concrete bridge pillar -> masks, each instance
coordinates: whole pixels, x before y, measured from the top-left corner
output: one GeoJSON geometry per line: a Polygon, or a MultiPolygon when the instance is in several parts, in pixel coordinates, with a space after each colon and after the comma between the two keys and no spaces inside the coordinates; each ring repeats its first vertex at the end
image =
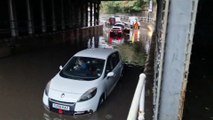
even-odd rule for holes
{"type": "Polygon", "coordinates": [[[80,6],[80,27],[84,27],[84,3],[81,3],[80,6]]]}
{"type": "Polygon", "coordinates": [[[44,5],[43,0],[40,0],[41,10],[41,19],[42,31],[43,33],[46,32],[46,23],[44,11],[44,5]]]}
{"type": "Polygon", "coordinates": [[[56,20],[55,11],[55,7],[54,0],[50,1],[52,2],[51,6],[52,4],[52,31],[56,31],[56,20]]]}
{"type": "Polygon", "coordinates": [[[14,11],[14,5],[13,0],[8,0],[9,4],[9,11],[10,23],[10,27],[11,35],[12,37],[16,37],[18,34],[17,24],[16,17],[14,11]]]}
{"type": "MultiPolygon", "coordinates": [[[[74,16],[76,15],[75,11],[76,13],[75,8],[75,3],[68,2],[70,3],[70,17],[71,15],[70,27],[71,29],[74,25],[75,27],[76,22],[75,24],[76,20],[74,16]]],[[[70,1],[71,0],[69,0],[69,1],[70,1]]]]}
{"type": "Polygon", "coordinates": [[[30,35],[34,33],[32,19],[32,15],[31,8],[32,10],[31,5],[29,0],[26,0],[27,6],[27,11],[28,25],[28,34],[30,34],[30,35]]]}
{"type": "Polygon", "coordinates": [[[97,25],[96,24],[96,15],[97,17],[96,11],[97,13],[96,7],[96,3],[93,3],[93,26],[97,25]]]}
{"type": "Polygon", "coordinates": [[[92,20],[93,12],[93,4],[94,3],[90,2],[90,7],[89,5],[90,9],[90,26],[92,26],[92,24],[93,18],[92,20]]]}
{"type": "Polygon", "coordinates": [[[85,5],[85,26],[88,26],[88,9],[89,5],[88,7],[88,1],[85,5]]]}
{"type": "Polygon", "coordinates": [[[5,25],[0,26],[0,30],[5,29],[5,33],[1,33],[2,37],[7,36],[9,40],[5,41],[11,46],[15,45],[21,47],[26,45],[26,46],[30,47],[30,45],[34,46],[38,46],[44,43],[48,44],[46,37],[48,37],[52,43],[57,42],[61,42],[62,43],[66,42],[71,39],[71,38],[65,36],[72,36],[72,40],[73,44],[80,42],[77,40],[85,39],[98,35],[100,31],[95,26],[99,24],[99,9],[100,2],[96,1],[87,0],[83,0],[84,2],[77,0],[72,1],[70,0],[22,0],[18,1],[12,0],[1,1],[1,11],[4,11],[5,8],[7,12],[3,14],[5,18],[2,18],[3,22],[6,22],[5,25]],[[39,37],[44,37],[45,39],[36,40],[39,37]],[[3,7],[3,3],[9,6],[3,7]],[[42,34],[46,32],[48,34],[42,34]],[[85,28],[89,26],[89,28],[85,28]]]}
{"type": "Polygon", "coordinates": [[[65,28],[64,15],[64,0],[61,0],[61,27],[63,31],[65,28]]]}
{"type": "Polygon", "coordinates": [[[97,25],[99,25],[99,15],[100,5],[99,7],[100,3],[101,2],[96,2],[98,3],[94,3],[94,26],[97,25]]]}

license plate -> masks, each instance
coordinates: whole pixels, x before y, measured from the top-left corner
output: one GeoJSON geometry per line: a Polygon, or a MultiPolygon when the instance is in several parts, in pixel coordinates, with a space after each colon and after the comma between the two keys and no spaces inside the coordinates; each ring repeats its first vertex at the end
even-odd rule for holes
{"type": "Polygon", "coordinates": [[[68,106],[58,104],[54,103],[52,105],[53,108],[60,109],[68,111],[70,110],[70,107],[68,106]]]}

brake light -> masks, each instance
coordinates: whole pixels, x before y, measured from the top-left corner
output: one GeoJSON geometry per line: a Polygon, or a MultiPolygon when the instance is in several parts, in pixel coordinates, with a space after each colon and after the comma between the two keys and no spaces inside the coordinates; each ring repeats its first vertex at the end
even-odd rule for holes
{"type": "Polygon", "coordinates": [[[109,43],[112,44],[113,37],[112,39],[110,36],[110,40],[109,43]]]}

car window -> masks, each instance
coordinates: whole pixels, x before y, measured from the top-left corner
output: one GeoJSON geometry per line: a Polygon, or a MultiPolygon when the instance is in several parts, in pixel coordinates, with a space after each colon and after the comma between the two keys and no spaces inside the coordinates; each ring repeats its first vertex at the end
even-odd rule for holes
{"type": "Polygon", "coordinates": [[[119,53],[118,52],[114,52],[116,53],[112,54],[111,60],[113,65],[113,68],[116,67],[116,66],[118,63],[120,59],[119,58],[119,53]]]}
{"type": "Polygon", "coordinates": [[[111,57],[110,55],[107,61],[106,69],[106,73],[108,73],[112,71],[113,70],[113,66],[111,58],[111,57]]]}
{"type": "Polygon", "coordinates": [[[105,60],[93,58],[85,57],[73,57],[66,65],[62,70],[60,73],[60,76],[67,78],[79,80],[93,80],[99,78],[101,76],[103,69],[105,60]]]}
{"type": "Polygon", "coordinates": [[[108,57],[107,62],[105,74],[106,77],[107,73],[111,72],[117,65],[119,63],[120,59],[119,53],[117,52],[116,52],[112,54],[108,57]]]}
{"type": "Polygon", "coordinates": [[[124,25],[120,24],[116,24],[113,26],[117,26],[122,28],[123,29],[124,29],[124,25]]]}

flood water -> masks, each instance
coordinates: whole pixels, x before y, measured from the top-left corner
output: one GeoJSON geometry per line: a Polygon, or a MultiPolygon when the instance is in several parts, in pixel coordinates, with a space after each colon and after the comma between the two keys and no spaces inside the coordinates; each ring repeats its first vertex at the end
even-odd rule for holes
{"type": "Polygon", "coordinates": [[[1,97],[0,102],[0,119],[3,120],[68,120],[66,119],[73,120],[123,120],[127,118],[128,113],[132,99],[138,80],[138,76],[143,70],[141,67],[125,66],[124,71],[124,76],[122,77],[113,91],[98,111],[92,114],[80,115],[76,116],[58,115],[60,114],[50,112],[44,109],[42,102],[42,94],[47,82],[59,71],[59,66],[64,64],[76,51],[69,47],[54,47],[50,48],[40,49],[15,54],[4,58],[0,58],[0,93],[1,97]]]}
{"type": "MultiPolygon", "coordinates": [[[[126,59],[129,63],[125,65],[124,70],[124,75],[120,80],[115,88],[102,105],[100,109],[92,114],[79,115],[75,116],[61,115],[49,111],[44,108],[42,101],[43,92],[48,81],[57,74],[60,65],[64,65],[72,55],[78,51],[78,50],[70,46],[54,46],[46,48],[41,48],[26,50],[19,52],[13,54],[7,57],[0,58],[0,93],[1,97],[0,102],[0,120],[69,120],[126,120],[132,100],[139,77],[139,74],[143,72],[143,67],[140,66],[144,64],[145,59],[144,56],[140,50],[143,48],[137,49],[132,49],[135,47],[133,43],[128,45],[120,48],[119,50],[126,50],[122,54],[126,56],[131,56],[126,59]],[[131,64],[134,62],[135,65],[131,64]]],[[[82,44],[84,48],[85,47],[91,48],[99,46],[105,46],[109,47],[107,37],[102,41],[99,39],[98,45],[93,44],[98,42],[92,38],[88,40],[88,43],[82,44]]],[[[109,28],[104,28],[105,37],[107,36],[109,28]]],[[[147,35],[143,28],[141,34],[147,35]]],[[[144,46],[139,45],[140,48],[144,46]]],[[[130,34],[132,36],[132,30],[130,34]]]]}

